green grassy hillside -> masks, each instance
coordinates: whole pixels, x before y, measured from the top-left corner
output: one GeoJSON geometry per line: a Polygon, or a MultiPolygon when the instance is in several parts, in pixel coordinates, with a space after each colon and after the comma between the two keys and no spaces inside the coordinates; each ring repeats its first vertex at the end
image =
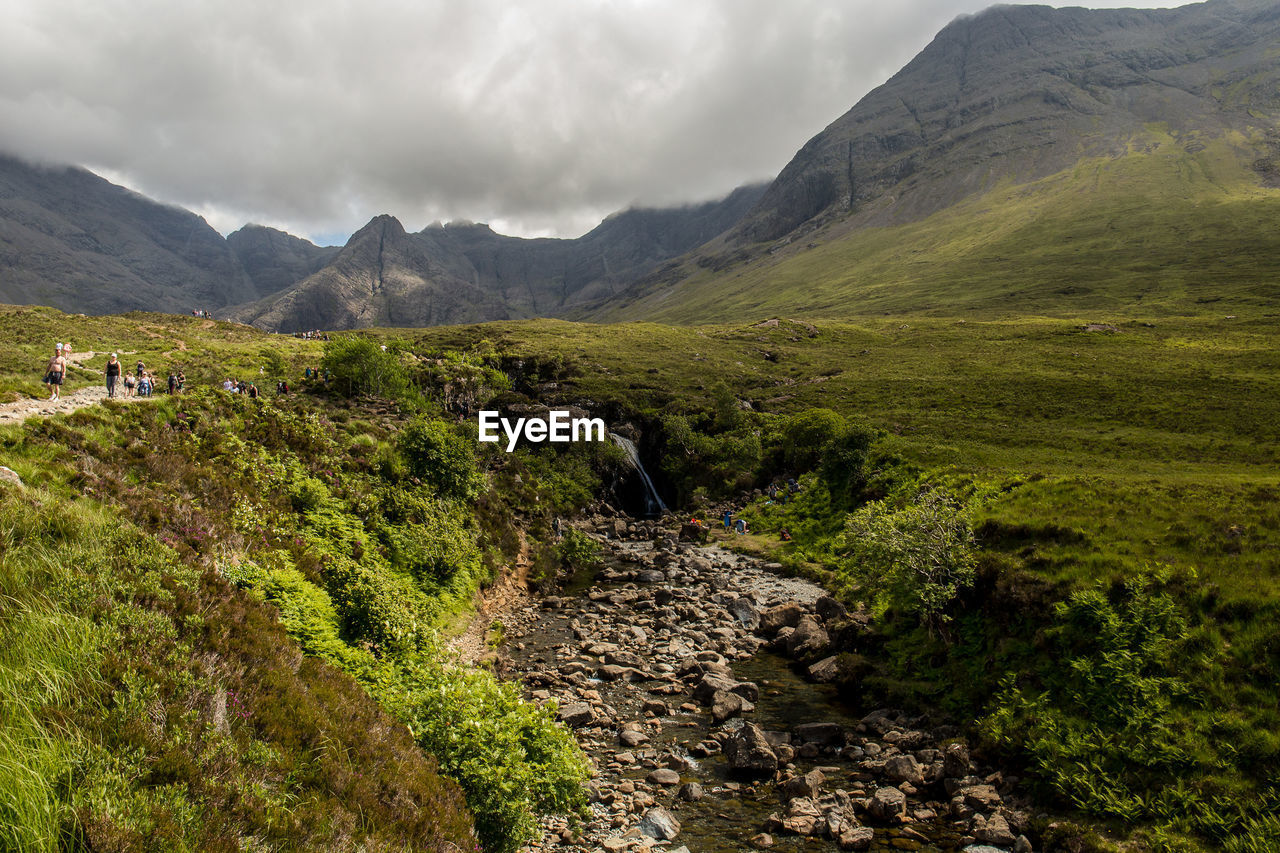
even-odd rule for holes
{"type": "Polygon", "coordinates": [[[426,331],[415,346],[492,347],[517,362],[555,366],[529,381],[562,402],[587,399],[646,430],[642,444],[668,495],[696,502],[795,473],[807,490],[786,508],[758,499],[747,513],[760,534],[752,542],[786,564],[823,577],[849,599],[877,609],[876,631],[858,641],[855,687],[875,701],[943,709],[974,726],[1007,761],[1022,763],[1047,798],[1151,850],[1271,850],[1280,840],[1273,813],[1280,796],[1274,761],[1280,754],[1280,544],[1277,320],[1155,317],[1086,332],[1084,320],[1041,318],[983,322],[914,316],[854,324],[773,320],[737,326],[589,326],[549,322],[426,331]],[[859,563],[847,526],[867,500],[890,518],[907,517],[920,496],[937,490],[956,495],[955,517],[974,533],[976,575],[946,609],[947,630],[922,622],[859,563]],[[881,434],[866,462],[839,437],[842,422],[869,424],[881,434]],[[1100,696],[1109,702],[1107,714],[1095,714],[1100,696]],[[813,424],[834,423],[825,439],[813,424]],[[777,541],[784,525],[794,540],[777,541]]]}
{"type": "MultiPolygon", "coordinates": [[[[550,519],[589,502],[611,460],[581,453],[484,450],[477,460],[489,479],[479,496],[449,447],[470,446],[468,427],[438,427],[443,388],[473,388],[476,404],[573,403],[641,430],[640,446],[666,497],[689,507],[794,473],[807,485],[804,497],[783,509],[758,500],[749,511],[763,546],[790,567],[820,574],[852,602],[866,601],[877,615],[874,631],[858,641],[859,687],[872,700],[943,710],[1040,783],[1044,800],[1154,850],[1269,850],[1280,832],[1266,814],[1280,798],[1280,693],[1280,474],[1280,318],[1138,315],[1087,329],[1096,316],[977,320],[915,315],[851,322],[752,318],[723,326],[593,325],[548,321],[368,333],[375,343],[330,347],[328,366],[383,378],[401,402],[352,401],[320,388],[254,405],[202,389],[227,375],[295,378],[323,357],[322,344],[150,314],[88,320],[45,310],[4,309],[0,329],[23,343],[0,354],[0,390],[20,393],[49,342],[71,339],[78,351],[128,347],[162,363],[181,358],[195,393],[146,405],[111,405],[0,431],[0,460],[28,481],[28,491],[4,495],[9,528],[49,501],[75,503],[65,534],[40,528],[34,542],[72,560],[74,542],[98,541],[99,519],[112,512],[163,543],[150,561],[169,561],[174,577],[250,607],[275,607],[294,642],[409,727],[418,744],[459,780],[488,846],[501,850],[528,831],[533,810],[572,801],[573,756],[538,735],[554,759],[533,802],[487,782],[526,771],[467,762],[475,741],[449,748],[448,720],[490,708],[495,739],[539,720],[484,677],[446,678],[425,627],[453,617],[515,546],[512,520],[539,539],[550,519]],[[858,565],[846,529],[861,512],[909,513],[930,489],[948,492],[976,538],[975,580],[947,605],[946,622],[920,622],[858,565]],[[1088,716],[1096,696],[1119,696],[1105,719],[1088,716]],[[795,534],[785,547],[776,538],[782,524],[795,534]]],[[[23,766],[64,768],[74,747],[58,731],[103,747],[104,712],[90,704],[74,727],[54,730],[48,710],[80,701],[101,665],[95,651],[53,631],[43,645],[21,645],[12,671],[31,684],[43,659],[71,674],[24,710],[23,766]]],[[[131,833],[180,810],[165,838],[203,840],[211,794],[180,786],[204,767],[179,746],[143,742],[142,762],[186,756],[179,776],[140,776],[119,795],[77,801],[46,787],[29,796],[55,827],[79,827],[124,796],[141,804],[123,823],[131,833]]],[[[5,594],[88,624],[116,624],[20,574],[5,594]]],[[[266,735],[257,716],[244,725],[244,750],[266,735]]],[[[119,593],[143,610],[156,606],[144,587],[119,593]]],[[[259,818],[236,818],[226,837],[249,834],[259,818]]],[[[181,702],[143,678],[164,709],[181,702]]],[[[130,646],[124,663],[150,661],[143,646],[130,646]]],[[[107,696],[135,682],[112,674],[107,696]]],[[[238,630],[224,626],[215,635],[234,645],[238,630]]],[[[404,832],[392,815],[381,832],[404,832]]]]}
{"type": "Polygon", "coordinates": [[[911,312],[993,319],[1032,315],[1087,316],[1100,321],[1133,316],[1256,314],[1276,310],[1280,276],[1280,189],[1265,188],[1249,165],[1261,155],[1257,140],[1175,135],[1153,126],[1122,157],[1084,159],[1071,169],[1029,184],[1006,183],[918,222],[886,227],[865,226],[868,215],[858,215],[779,245],[758,247],[734,256],[689,261],[602,310],[595,320],[643,319],[671,323],[734,322],[769,314],[836,319],[911,312]]]}

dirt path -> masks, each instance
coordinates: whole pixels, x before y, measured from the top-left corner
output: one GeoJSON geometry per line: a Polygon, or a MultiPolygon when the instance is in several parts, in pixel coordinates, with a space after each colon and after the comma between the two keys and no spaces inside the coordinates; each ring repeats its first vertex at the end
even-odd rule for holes
{"type": "MultiPolygon", "coordinates": [[[[26,399],[0,405],[0,425],[19,424],[33,416],[47,416],[60,413],[68,413],[84,407],[95,404],[107,399],[107,391],[104,377],[103,384],[83,388],[71,393],[64,393],[59,400],[37,399],[26,399]]],[[[85,367],[81,362],[98,355],[93,351],[70,354],[69,360],[75,367],[85,367]]],[[[149,398],[125,397],[121,388],[116,399],[126,403],[149,398]]]]}

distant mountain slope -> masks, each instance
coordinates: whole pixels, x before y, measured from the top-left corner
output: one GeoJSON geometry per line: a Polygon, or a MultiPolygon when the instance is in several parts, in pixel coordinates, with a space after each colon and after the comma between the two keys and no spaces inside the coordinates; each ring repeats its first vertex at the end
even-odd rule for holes
{"type": "Polygon", "coordinates": [[[194,213],[155,202],[79,168],[40,168],[0,155],[0,301],[24,304],[44,304],[72,311],[106,313],[140,308],[183,313],[195,307],[214,309],[256,296],[255,287],[220,234],[194,213]]]}
{"type": "Polygon", "coordinates": [[[227,236],[227,243],[254,284],[258,294],[263,295],[274,293],[296,283],[322,268],[339,254],[340,247],[318,247],[309,241],[270,227],[249,224],[227,236]]]}
{"type": "Polygon", "coordinates": [[[1003,6],[954,21],[905,68],[804,146],[737,226],[678,265],[640,282],[632,290],[586,314],[596,319],[717,320],[754,310],[829,316],[909,310],[1069,311],[1143,306],[1158,311],[1195,311],[1220,299],[1275,306],[1280,254],[1274,227],[1280,179],[1280,3],[1270,0],[1213,0],[1172,10],[1122,10],[1003,6]]]}
{"type": "Polygon", "coordinates": [[[499,235],[486,225],[456,224],[431,226],[418,233],[407,233],[395,217],[379,216],[358,232],[329,264],[295,285],[259,301],[231,309],[230,317],[276,331],[352,328],[376,325],[422,326],[539,316],[560,316],[573,308],[620,293],[640,276],[727,230],[760,198],[764,186],[741,188],[720,201],[669,209],[632,209],[613,215],[586,235],[575,239],[526,239],[499,235]]]}

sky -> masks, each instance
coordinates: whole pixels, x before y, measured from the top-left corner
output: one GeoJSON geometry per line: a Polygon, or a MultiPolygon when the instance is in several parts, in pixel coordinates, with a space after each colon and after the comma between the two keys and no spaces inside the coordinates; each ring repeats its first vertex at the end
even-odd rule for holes
{"type": "MultiPolygon", "coordinates": [[[[75,163],[160,201],[194,210],[225,234],[251,221],[335,245],[380,213],[392,213],[411,231],[437,221],[485,221],[501,234],[576,237],[626,207],[679,205],[722,197],[737,186],[773,178],[803,144],[909,61],[953,18],[991,5],[984,0],[321,0],[0,0],[0,151],[45,163],[75,163]]],[[[1057,5],[1157,7],[1178,3],[1135,1],[1057,5]]]]}

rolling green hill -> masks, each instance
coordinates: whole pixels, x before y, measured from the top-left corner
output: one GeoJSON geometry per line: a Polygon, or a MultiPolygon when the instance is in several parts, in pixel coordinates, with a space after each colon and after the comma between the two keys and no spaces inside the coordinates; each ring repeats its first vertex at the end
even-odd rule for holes
{"type": "Polygon", "coordinates": [[[1265,187],[1252,167],[1265,141],[1236,134],[1212,140],[1152,125],[1119,156],[1086,158],[1068,169],[1025,185],[1009,182],[913,223],[873,226],[844,219],[758,256],[723,263],[694,259],[667,274],[669,281],[649,282],[630,304],[601,308],[595,319],[611,320],[645,318],[662,322],[730,322],[766,314],[834,318],[908,312],[993,318],[1032,315],[1088,316],[1099,319],[1144,315],[1265,313],[1276,309],[1280,289],[1280,189],[1265,187]]]}

